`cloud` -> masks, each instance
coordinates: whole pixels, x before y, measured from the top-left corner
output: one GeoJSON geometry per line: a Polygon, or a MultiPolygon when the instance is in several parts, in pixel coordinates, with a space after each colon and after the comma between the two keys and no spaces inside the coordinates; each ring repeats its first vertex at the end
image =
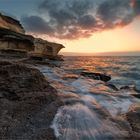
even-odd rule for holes
{"type": "Polygon", "coordinates": [[[91,36],[94,32],[106,30],[114,28],[120,26],[124,26],[132,22],[136,15],[137,16],[140,12],[140,0],[43,0],[38,7],[38,15],[26,17],[22,18],[22,21],[26,29],[31,32],[36,33],[42,34],[46,34],[49,36],[51,36],[62,39],[74,39],[83,38],[91,36]],[[132,7],[132,3],[133,1],[133,5],[132,7]]]}
{"type": "Polygon", "coordinates": [[[140,0],[133,0],[134,4],[133,7],[134,5],[134,11],[137,17],[138,16],[140,15],[140,0]]]}
{"type": "Polygon", "coordinates": [[[22,19],[21,19],[23,23],[24,24],[26,29],[30,32],[36,32],[42,34],[44,34],[48,32],[48,34],[50,34],[54,31],[53,30],[49,25],[42,17],[36,16],[30,16],[28,17],[22,17],[22,19]]]}
{"type": "Polygon", "coordinates": [[[100,5],[99,6],[97,11],[97,15],[98,15],[100,20],[103,25],[104,28],[113,28],[117,26],[121,26],[129,24],[133,19],[134,18],[133,11],[133,10],[130,4],[131,1],[129,0],[108,0],[104,2],[100,5]]]}

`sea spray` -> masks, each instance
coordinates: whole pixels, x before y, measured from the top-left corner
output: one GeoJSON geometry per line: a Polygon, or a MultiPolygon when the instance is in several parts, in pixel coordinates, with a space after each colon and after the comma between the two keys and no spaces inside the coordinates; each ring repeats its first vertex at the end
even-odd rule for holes
{"type": "Polygon", "coordinates": [[[112,122],[107,119],[106,118],[105,120],[103,115],[102,117],[97,114],[96,111],[92,110],[87,106],[83,104],[77,103],[78,104],[64,106],[59,109],[53,121],[51,128],[53,128],[56,136],[59,140],[95,140],[112,139],[116,139],[117,137],[121,137],[122,135],[120,131],[112,122]]]}
{"type": "MultiPolygon", "coordinates": [[[[65,106],[59,108],[55,116],[51,126],[54,130],[56,136],[58,140],[110,140],[108,139],[122,140],[128,136],[129,127],[126,121],[120,117],[127,112],[129,107],[134,103],[139,101],[131,95],[129,95],[136,91],[132,91],[118,90],[119,91],[114,90],[105,83],[101,81],[97,81],[92,79],[80,76],[80,72],[88,65],[90,67],[89,71],[95,70],[95,72],[99,72],[111,74],[113,79],[109,82],[118,87],[126,85],[134,84],[135,82],[139,83],[139,80],[135,79],[136,78],[132,79],[128,77],[122,77],[122,73],[127,72],[123,63],[123,65],[119,62],[126,61],[130,62],[130,58],[120,58],[123,60],[116,58],[115,64],[111,68],[112,60],[115,58],[110,57],[107,62],[105,58],[86,57],[85,60],[81,57],[75,57],[71,62],[68,57],[67,57],[60,67],[53,67],[43,66],[39,68],[44,74],[47,78],[52,86],[56,88],[58,92],[65,104],[65,106]],[[71,74],[77,74],[77,79],[76,77],[71,79],[69,75],[71,74]],[[83,61],[85,62],[83,66],[83,61]],[[117,77],[117,80],[114,78],[117,77]]],[[[128,66],[131,70],[131,65],[130,65],[125,62],[128,66]]],[[[133,65],[136,63],[132,63],[133,65]]],[[[138,69],[139,72],[139,66],[138,69]]]]}

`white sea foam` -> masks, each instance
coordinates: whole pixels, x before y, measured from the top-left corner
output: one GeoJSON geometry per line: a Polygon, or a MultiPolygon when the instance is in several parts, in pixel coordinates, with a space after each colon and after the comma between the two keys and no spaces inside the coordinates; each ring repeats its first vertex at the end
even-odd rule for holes
{"type": "MultiPolygon", "coordinates": [[[[74,69],[72,72],[72,68],[76,67],[76,65],[71,66],[69,64],[68,67],[56,68],[57,67],[52,68],[45,66],[39,68],[44,74],[50,82],[50,84],[56,88],[59,94],[60,92],[62,96],[63,94],[68,97],[63,101],[69,103],[69,105],[66,105],[60,108],[55,116],[51,126],[54,130],[56,137],[60,140],[86,140],[84,139],[93,140],[103,140],[104,137],[111,138],[121,135],[121,133],[117,127],[110,121],[104,118],[106,116],[99,117],[99,112],[105,111],[109,116],[114,118],[122,114],[126,113],[131,105],[138,100],[130,95],[132,91],[115,91],[106,85],[104,82],[90,79],[78,75],[77,78],[70,80],[69,79],[65,80],[63,79],[64,75],[77,74],[74,69]]],[[[120,83],[121,77],[112,79],[117,83],[122,85],[126,83],[130,84],[130,79],[126,82],[125,82],[127,78],[123,78],[122,82],[120,83]]],[[[115,72],[119,68],[115,68],[115,72]]],[[[119,67],[122,65],[117,65],[119,67]]]]}

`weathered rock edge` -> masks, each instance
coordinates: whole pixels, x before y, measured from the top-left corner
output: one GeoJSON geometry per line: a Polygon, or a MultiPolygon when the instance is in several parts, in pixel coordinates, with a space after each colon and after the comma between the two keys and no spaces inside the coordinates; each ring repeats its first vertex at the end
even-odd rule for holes
{"type": "Polygon", "coordinates": [[[50,127],[52,121],[56,113],[59,106],[63,105],[63,104],[57,95],[57,92],[46,80],[42,73],[38,70],[25,65],[25,64],[12,63],[7,61],[0,61],[0,139],[4,140],[11,139],[15,140],[24,139],[33,140],[31,139],[38,140],[54,140],[55,138],[53,131],[50,127]]]}

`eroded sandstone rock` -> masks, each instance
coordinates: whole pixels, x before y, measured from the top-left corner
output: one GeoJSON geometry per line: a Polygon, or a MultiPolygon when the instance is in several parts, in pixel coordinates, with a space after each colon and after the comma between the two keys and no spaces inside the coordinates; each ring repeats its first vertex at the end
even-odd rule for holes
{"type": "Polygon", "coordinates": [[[0,29],[0,50],[10,50],[8,49],[13,50],[30,52],[28,51],[34,51],[34,44],[33,42],[34,38],[32,36],[28,35],[21,34],[7,29],[1,28],[0,29]]]}
{"type": "MultiPolygon", "coordinates": [[[[1,55],[5,56],[6,54],[3,55],[3,51],[1,51],[2,50],[6,51],[9,50],[13,50],[18,52],[21,51],[26,51],[27,56],[42,58],[46,58],[54,60],[61,60],[63,59],[59,56],[57,56],[58,52],[65,47],[61,44],[56,43],[45,40],[38,38],[36,38],[30,35],[25,34],[25,31],[20,22],[10,17],[0,14],[0,54],[1,55]]],[[[11,56],[13,56],[13,52],[12,54],[11,52],[11,56]]],[[[14,53],[15,57],[16,55],[16,53],[14,53]]]]}
{"type": "Polygon", "coordinates": [[[61,44],[50,42],[49,42],[46,40],[41,39],[39,38],[35,38],[34,41],[35,51],[34,49],[33,55],[43,56],[44,58],[55,59],[60,59],[56,57],[58,56],[57,55],[59,51],[63,48],[65,47],[61,44]]]}
{"type": "Polygon", "coordinates": [[[3,16],[0,12],[0,28],[3,28],[11,30],[15,32],[22,33],[24,34],[25,32],[24,28],[22,26],[19,21],[12,18],[8,16],[4,15],[3,16]]]}

